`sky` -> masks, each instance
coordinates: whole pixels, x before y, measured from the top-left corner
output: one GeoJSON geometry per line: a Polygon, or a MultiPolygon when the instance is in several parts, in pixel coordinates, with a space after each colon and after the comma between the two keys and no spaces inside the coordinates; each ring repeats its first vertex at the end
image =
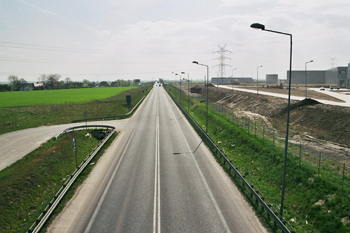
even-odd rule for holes
{"type": "Polygon", "coordinates": [[[224,47],[225,76],[230,77],[249,77],[265,79],[266,74],[278,74],[278,79],[285,79],[289,64],[290,36],[250,28],[251,23],[262,23],[267,29],[293,34],[292,70],[304,70],[306,61],[315,61],[307,64],[307,70],[324,70],[339,66],[347,66],[350,61],[350,0],[344,0],[223,0],[80,0],[0,0],[0,82],[7,82],[9,75],[15,75],[28,81],[36,81],[41,74],[61,74],[61,81],[68,77],[74,81],[114,81],[120,79],[129,80],[136,79],[157,81],[158,79],[173,80],[183,73],[180,78],[204,79],[206,75],[206,67],[191,63],[195,61],[209,66],[209,78],[221,76],[219,72],[219,49],[224,47]]]}

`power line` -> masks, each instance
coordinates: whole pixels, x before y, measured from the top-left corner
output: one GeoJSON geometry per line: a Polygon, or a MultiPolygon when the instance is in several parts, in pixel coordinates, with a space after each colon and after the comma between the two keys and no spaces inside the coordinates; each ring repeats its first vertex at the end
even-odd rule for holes
{"type": "MultiPolygon", "coordinates": [[[[50,46],[38,45],[21,43],[17,43],[2,41],[0,41],[0,47],[10,48],[25,49],[29,50],[46,51],[64,52],[83,53],[90,53],[111,54],[128,54],[149,55],[163,55],[165,54],[174,55],[174,53],[170,54],[171,53],[164,53],[156,52],[158,53],[151,52],[147,52],[125,51],[118,51],[100,50],[86,49],[74,48],[62,47],[50,46]],[[5,44],[6,45],[1,45],[1,44],[5,44]]],[[[178,55],[189,54],[208,54],[210,53],[206,53],[200,52],[202,53],[178,53],[178,55]]]]}
{"type": "Polygon", "coordinates": [[[36,60],[26,59],[12,58],[0,57],[0,61],[11,62],[15,62],[34,63],[39,63],[58,64],[78,64],[85,65],[83,64],[96,65],[109,65],[124,64],[122,65],[128,64],[133,65],[152,64],[175,64],[188,63],[188,61],[184,61],[180,62],[181,61],[173,62],[172,61],[166,62],[119,62],[92,62],[94,61],[88,62],[68,61],[60,61],[50,60],[52,61],[44,60],[36,60]]]}
{"type": "Polygon", "coordinates": [[[219,72],[221,76],[219,77],[226,77],[226,73],[225,68],[227,66],[231,66],[225,63],[226,58],[227,59],[232,59],[228,57],[225,57],[225,52],[232,52],[230,51],[225,49],[226,45],[222,47],[221,48],[218,44],[219,50],[213,53],[219,53],[220,55],[217,59],[221,62],[216,66],[219,66],[219,72]]]}

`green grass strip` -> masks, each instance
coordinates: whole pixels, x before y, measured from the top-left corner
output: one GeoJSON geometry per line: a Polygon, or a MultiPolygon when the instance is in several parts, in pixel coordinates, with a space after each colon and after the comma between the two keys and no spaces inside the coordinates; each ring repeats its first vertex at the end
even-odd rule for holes
{"type": "Polygon", "coordinates": [[[50,90],[30,91],[20,91],[4,92],[0,92],[0,107],[10,107],[27,106],[48,105],[52,105],[72,103],[84,103],[89,102],[95,100],[99,100],[108,98],[119,94],[127,90],[138,88],[136,85],[131,87],[121,87],[99,88],[91,88],[69,89],[50,90]]]}

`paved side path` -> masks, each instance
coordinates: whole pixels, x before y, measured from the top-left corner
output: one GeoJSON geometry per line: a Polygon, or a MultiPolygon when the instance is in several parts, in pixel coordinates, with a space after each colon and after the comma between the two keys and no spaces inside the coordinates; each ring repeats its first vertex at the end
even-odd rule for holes
{"type": "MultiPolygon", "coordinates": [[[[50,126],[46,126],[35,128],[26,129],[12,132],[0,135],[0,171],[23,157],[62,131],[70,127],[82,125],[85,125],[85,123],[70,123],[72,124],[67,124],[50,126]]],[[[116,127],[116,131],[121,131],[130,119],[124,119],[122,120],[103,121],[93,122],[88,122],[88,124],[93,125],[108,125],[116,127]]]]}
{"type": "MultiPolygon", "coordinates": [[[[321,91],[317,88],[311,88],[308,90],[314,90],[334,97],[342,100],[346,102],[337,102],[320,99],[314,99],[321,103],[325,104],[341,106],[346,107],[350,107],[350,95],[346,95],[346,94],[333,91],[325,90],[326,91],[321,91]]],[[[288,95],[269,92],[259,91],[259,94],[264,95],[272,96],[282,98],[288,99],[288,95]]],[[[241,88],[236,88],[234,87],[233,89],[239,91],[247,92],[256,94],[257,92],[256,90],[252,90],[241,88]]],[[[305,97],[295,96],[291,96],[291,100],[301,100],[305,99],[305,97]]],[[[230,89],[232,90],[232,86],[221,85],[217,85],[217,87],[226,89],[230,89]]]]}

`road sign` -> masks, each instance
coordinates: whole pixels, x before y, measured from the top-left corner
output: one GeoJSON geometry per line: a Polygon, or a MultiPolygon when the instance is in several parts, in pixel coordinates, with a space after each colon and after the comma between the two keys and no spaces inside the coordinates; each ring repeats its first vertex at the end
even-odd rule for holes
{"type": "Polygon", "coordinates": [[[76,152],[76,141],[74,137],[73,140],[73,151],[76,152]]]}

